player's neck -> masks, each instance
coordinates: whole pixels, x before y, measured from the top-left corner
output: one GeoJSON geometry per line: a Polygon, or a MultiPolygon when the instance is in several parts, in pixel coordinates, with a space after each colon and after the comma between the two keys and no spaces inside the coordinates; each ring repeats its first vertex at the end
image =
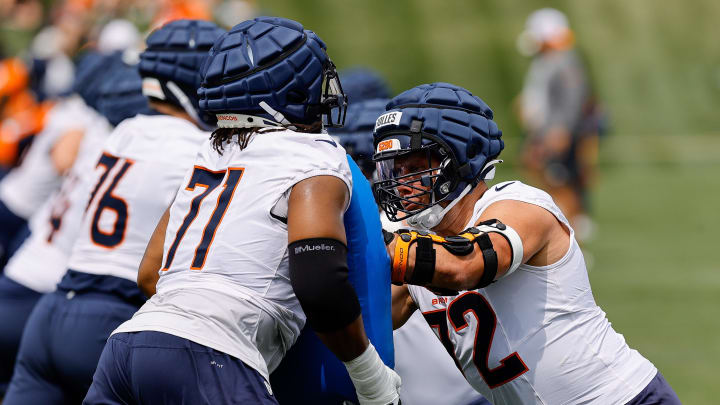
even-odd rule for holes
{"type": "Polygon", "coordinates": [[[484,182],[480,182],[473,190],[461,199],[443,218],[439,225],[433,228],[433,231],[442,236],[447,236],[456,235],[465,229],[474,212],[474,207],[476,203],[482,196],[488,188],[484,182]]]}
{"type": "Polygon", "coordinates": [[[167,103],[159,103],[150,101],[150,105],[153,109],[162,114],[184,119],[196,125],[197,123],[187,112],[181,109],[167,103]]]}

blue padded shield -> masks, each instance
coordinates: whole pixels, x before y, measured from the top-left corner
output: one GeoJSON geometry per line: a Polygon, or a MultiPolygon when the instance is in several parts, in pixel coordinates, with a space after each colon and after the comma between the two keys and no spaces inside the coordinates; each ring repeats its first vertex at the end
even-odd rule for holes
{"type": "Polygon", "coordinates": [[[121,121],[139,114],[151,115],[156,113],[149,107],[147,98],[142,93],[142,80],[137,70],[136,66],[124,66],[114,70],[110,80],[101,86],[99,92],[98,111],[114,126],[118,125],[121,121]]]}
{"type": "Polygon", "coordinates": [[[81,96],[85,103],[97,111],[100,91],[100,88],[108,79],[112,70],[123,65],[122,58],[120,53],[104,54],[94,51],[90,51],[81,57],[77,65],[77,69],[73,87],[73,91],[81,96]]]}
{"type": "Polygon", "coordinates": [[[312,124],[320,119],[320,106],[323,87],[323,71],[329,59],[325,51],[327,46],[311,31],[305,30],[300,23],[279,17],[260,17],[238,24],[216,41],[202,73],[203,83],[198,92],[201,110],[214,113],[241,113],[276,120],[258,105],[264,101],[291,122],[299,124],[312,124]]]}
{"type": "Polygon", "coordinates": [[[371,99],[386,99],[390,97],[390,90],[386,81],[376,72],[370,69],[358,67],[341,71],[340,76],[344,91],[350,102],[348,109],[355,103],[371,99]]]}
{"type": "MultiPolygon", "coordinates": [[[[366,176],[374,170],[375,165],[372,159],[374,153],[373,142],[373,131],[377,118],[385,112],[385,107],[389,99],[372,99],[360,101],[353,101],[348,107],[345,124],[342,128],[334,129],[328,129],[329,133],[345,148],[347,152],[358,165],[366,176]]],[[[343,88],[345,88],[345,79],[343,79],[343,88]]]]}
{"type": "MultiPolygon", "coordinates": [[[[369,184],[356,164],[348,157],[353,179],[352,199],[344,218],[348,247],[349,280],[357,293],[361,306],[364,325],[369,339],[375,347],[384,363],[390,367],[394,367],[394,351],[392,331],[389,260],[383,239],[378,211],[369,184]]],[[[317,337],[310,327],[306,326],[295,344],[288,352],[280,365],[271,376],[271,383],[275,396],[281,404],[288,403],[336,404],[345,399],[357,402],[355,390],[344,366],[317,337]]]]}
{"type": "Polygon", "coordinates": [[[504,147],[501,131],[493,120],[493,112],[485,102],[465,89],[448,83],[440,82],[420,85],[404,92],[393,98],[386,106],[387,111],[402,111],[399,124],[382,126],[374,132],[374,146],[386,138],[391,137],[399,139],[404,149],[409,148],[411,126],[414,121],[419,121],[421,125],[418,130],[429,137],[423,136],[422,143],[426,144],[438,139],[448,146],[458,165],[464,171],[458,175],[461,180],[449,196],[450,200],[456,198],[467,184],[475,182],[488,161],[498,156],[504,147]]]}

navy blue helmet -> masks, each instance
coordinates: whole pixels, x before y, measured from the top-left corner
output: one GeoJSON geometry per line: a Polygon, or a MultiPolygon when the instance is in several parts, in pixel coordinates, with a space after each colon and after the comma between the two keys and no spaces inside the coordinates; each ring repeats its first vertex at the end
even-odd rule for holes
{"type": "Polygon", "coordinates": [[[347,111],[347,118],[343,127],[329,130],[329,132],[345,149],[362,170],[366,177],[370,178],[375,168],[375,164],[372,159],[374,154],[373,139],[373,131],[375,124],[377,118],[385,112],[385,106],[389,100],[385,97],[380,99],[371,99],[360,101],[354,101],[349,104],[347,111]]]}
{"type": "MultiPolygon", "coordinates": [[[[501,137],[502,133],[493,120],[493,113],[486,103],[463,88],[447,83],[433,83],[418,86],[402,93],[391,100],[386,107],[387,112],[378,118],[374,130],[375,159],[377,163],[379,180],[373,185],[378,202],[391,220],[396,221],[411,217],[437,205],[432,212],[440,210],[439,202],[450,201],[463,196],[489,175],[494,167],[492,160],[498,156],[504,147],[501,137]],[[413,153],[419,153],[426,157],[426,166],[410,170],[398,166],[395,160],[413,153]],[[418,202],[428,195],[430,202],[418,202]],[[406,190],[403,195],[399,188],[406,190]]],[[[431,223],[440,222],[436,214],[431,223]]]]}
{"type": "Polygon", "coordinates": [[[142,80],[137,70],[137,66],[133,66],[125,65],[114,70],[111,75],[109,80],[102,85],[99,90],[98,104],[98,111],[107,118],[110,123],[115,126],[125,119],[130,118],[138,114],[143,114],[147,115],[154,114],[154,110],[149,107],[147,98],[142,93],[142,80]]]}
{"type": "Polygon", "coordinates": [[[379,73],[367,68],[355,67],[357,68],[347,69],[340,72],[340,77],[342,81],[344,91],[348,98],[350,104],[371,99],[386,99],[390,98],[390,90],[388,85],[379,73]]]}
{"type": "Polygon", "coordinates": [[[81,96],[86,104],[96,110],[98,109],[98,104],[100,88],[111,77],[110,72],[119,67],[123,66],[122,58],[119,52],[108,54],[104,54],[94,51],[87,51],[80,59],[77,65],[76,75],[73,87],[73,91],[81,96]]]}
{"type": "Polygon", "coordinates": [[[278,17],[259,17],[238,24],[216,41],[202,73],[203,83],[198,92],[201,109],[209,113],[220,114],[218,126],[250,127],[282,125],[287,127],[314,126],[325,118],[327,126],[343,125],[346,102],[334,65],[326,53],[326,45],[314,32],[307,30],[298,22],[278,17]]]}
{"type": "Polygon", "coordinates": [[[139,72],[143,79],[143,95],[173,104],[183,109],[200,124],[204,123],[212,126],[215,121],[214,116],[201,114],[198,108],[197,90],[200,85],[200,72],[208,56],[208,52],[214,43],[226,31],[211,22],[199,20],[175,20],[152,32],[146,40],[147,46],[146,50],[141,53],[138,68],[139,72]]]}

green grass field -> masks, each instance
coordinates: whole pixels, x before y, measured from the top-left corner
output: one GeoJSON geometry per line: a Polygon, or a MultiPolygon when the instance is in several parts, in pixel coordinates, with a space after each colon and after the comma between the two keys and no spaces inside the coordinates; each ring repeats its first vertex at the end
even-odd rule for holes
{"type": "Polygon", "coordinates": [[[713,371],[720,354],[720,256],[717,231],[720,226],[720,158],[717,153],[720,148],[720,138],[707,136],[654,138],[649,136],[631,138],[630,147],[642,158],[638,161],[614,158],[626,141],[619,135],[608,140],[603,152],[605,163],[594,200],[598,230],[596,239],[587,246],[595,260],[590,275],[596,299],[618,331],[624,334],[629,344],[654,362],[673,386],[685,404],[718,404],[720,389],[713,371]],[[661,154],[654,156],[642,152],[642,145],[651,144],[662,149],[678,150],[680,142],[687,142],[683,147],[696,148],[698,153],[673,160],[661,154]]]}

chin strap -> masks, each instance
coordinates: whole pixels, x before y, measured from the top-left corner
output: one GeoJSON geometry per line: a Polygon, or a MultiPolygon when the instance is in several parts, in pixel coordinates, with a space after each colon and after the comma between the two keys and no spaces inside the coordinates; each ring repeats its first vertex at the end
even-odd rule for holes
{"type": "Polygon", "coordinates": [[[185,111],[196,123],[198,127],[206,131],[212,131],[214,128],[201,120],[196,110],[192,104],[189,98],[180,88],[178,85],[171,81],[167,81],[166,86],[168,89],[179,102],[185,111]]]}
{"type": "Polygon", "coordinates": [[[278,122],[283,126],[287,128],[293,130],[298,129],[290,123],[283,114],[278,111],[274,109],[264,101],[261,101],[259,104],[260,107],[270,115],[278,122]]]}
{"type": "Polygon", "coordinates": [[[481,171],[481,176],[479,177],[483,180],[490,180],[494,179],[496,168],[495,166],[500,163],[503,163],[503,160],[497,159],[491,161],[487,163],[486,164],[481,171]]]}

